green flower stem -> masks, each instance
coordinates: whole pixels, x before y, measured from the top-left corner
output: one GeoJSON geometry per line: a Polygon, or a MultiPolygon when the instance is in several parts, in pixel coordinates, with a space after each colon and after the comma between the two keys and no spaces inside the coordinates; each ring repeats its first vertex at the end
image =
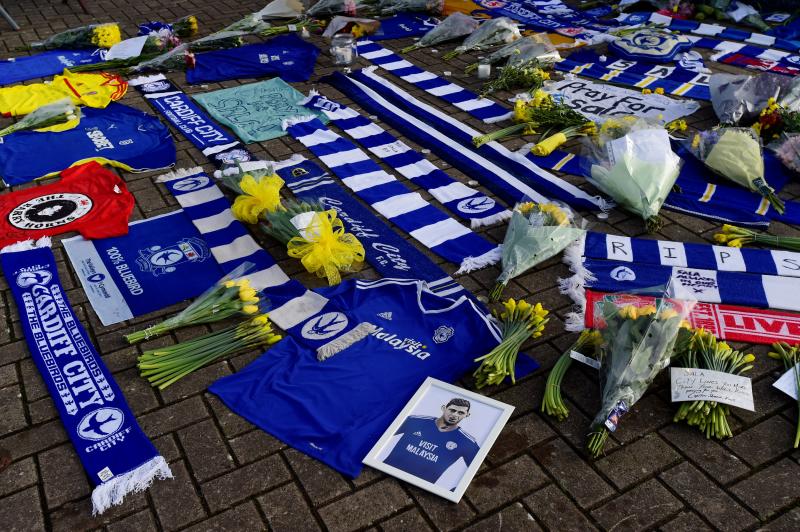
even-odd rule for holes
{"type": "Polygon", "coordinates": [[[568,417],[569,411],[564,402],[561,393],[561,383],[566,372],[572,364],[572,359],[569,352],[564,352],[554,365],[548,377],[544,394],[544,398],[541,407],[541,411],[552,417],[562,421],[568,417]]]}
{"type": "Polygon", "coordinates": [[[486,134],[474,137],[472,141],[475,147],[478,148],[487,143],[493,141],[512,135],[524,130],[529,127],[535,127],[535,124],[530,122],[521,122],[493,132],[486,134]]]}
{"type": "Polygon", "coordinates": [[[600,426],[597,430],[591,433],[587,445],[587,449],[591,458],[595,459],[600,457],[604,452],[605,445],[609,435],[608,429],[604,426],[600,426]]]}

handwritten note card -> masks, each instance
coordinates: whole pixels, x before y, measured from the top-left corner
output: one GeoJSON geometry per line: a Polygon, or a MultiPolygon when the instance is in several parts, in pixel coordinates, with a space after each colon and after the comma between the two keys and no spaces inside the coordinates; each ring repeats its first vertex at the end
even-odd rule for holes
{"type": "Polygon", "coordinates": [[[794,367],[785,372],[773,385],[774,386],[794,399],[797,399],[797,382],[794,373],[794,367]]]}
{"type": "Polygon", "coordinates": [[[754,412],[754,407],[751,383],[749,378],[716,371],[690,368],[673,368],[671,370],[671,379],[672,401],[677,402],[703,400],[714,401],[745,409],[754,412]]]}

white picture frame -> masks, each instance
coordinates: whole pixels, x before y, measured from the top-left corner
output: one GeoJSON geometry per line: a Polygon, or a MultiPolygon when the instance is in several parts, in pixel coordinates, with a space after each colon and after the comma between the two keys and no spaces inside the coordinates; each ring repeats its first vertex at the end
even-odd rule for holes
{"type": "Polygon", "coordinates": [[[363,463],[367,465],[453,502],[458,503],[514,410],[512,406],[433,378],[428,377],[365,457],[363,463]],[[397,466],[404,461],[418,472],[412,473],[397,466]],[[403,427],[423,427],[407,435],[403,427]],[[426,432],[432,436],[428,442],[424,440],[426,432]],[[470,440],[479,447],[476,453],[470,440]],[[451,399],[462,400],[450,404],[451,399]],[[467,456],[473,457],[467,465],[467,456]],[[422,478],[420,474],[428,475],[428,479],[422,478]],[[410,441],[417,437],[420,442],[410,441]],[[464,418],[464,409],[469,410],[464,418]],[[394,465],[385,461],[394,460],[394,465]],[[438,429],[441,424],[446,430],[438,429]],[[461,441],[461,451],[458,445],[461,441]]]}

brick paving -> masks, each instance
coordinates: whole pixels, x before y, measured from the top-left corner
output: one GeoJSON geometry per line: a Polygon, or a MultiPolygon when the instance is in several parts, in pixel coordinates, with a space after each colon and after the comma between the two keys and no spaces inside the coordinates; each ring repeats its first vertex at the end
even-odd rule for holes
{"type": "MultiPolygon", "coordinates": [[[[698,431],[674,423],[664,374],[634,408],[609,443],[606,457],[592,463],[582,451],[586,426],[600,404],[595,374],[583,367],[572,369],[563,388],[571,414],[567,421],[558,423],[538,413],[547,371],[575,336],[563,333],[563,320],[571,302],[557,292],[555,280],[568,272],[555,258],[510,284],[506,294],[542,301],[554,314],[545,336],[527,349],[544,367],[511,387],[504,385],[484,392],[517,408],[461,503],[457,506],[369,469],[352,481],[281,443],[230,412],[204,389],[218,377],[235,372],[259,355],[253,352],[208,367],[161,393],[151,388],[136,374],[135,361],[140,349],[169,343],[201,331],[184,332],[134,348],[126,346],[121,335],[176,310],[171,308],[124,324],[102,328],[57,244],[55,250],[67,295],[126,396],[143,429],[170,463],[176,479],[158,482],[146,493],[133,495],[99,518],[91,518],[90,486],[29,355],[6,281],[0,277],[0,447],[10,450],[12,464],[0,474],[0,530],[261,530],[566,530],[798,530],[800,526],[800,454],[790,448],[796,413],[790,401],[770,386],[782,369],[758,345],[754,382],[756,413],[736,411],[731,421],[735,436],[726,442],[707,441],[698,431]]],[[[23,28],[13,33],[0,21],[0,53],[5,58],[17,46],[92,20],[118,20],[130,35],[140,21],[173,19],[193,12],[201,19],[201,32],[209,32],[262,7],[267,0],[84,1],[95,16],[83,14],[76,1],[6,0],[4,5],[23,28]]],[[[147,218],[176,209],[176,203],[151,174],[122,174],[137,200],[134,219],[147,218]]],[[[716,225],[696,218],[666,211],[662,239],[707,242],[716,225]]],[[[476,88],[476,80],[460,74],[473,55],[442,63],[441,51],[425,50],[410,54],[410,60],[437,73],[448,72],[455,81],[476,88]]],[[[642,237],[642,222],[616,211],[605,221],[592,219],[596,230],[642,237]]],[[[250,146],[257,156],[278,160],[304,150],[297,142],[284,138],[250,146]]],[[[178,167],[209,165],[190,143],[174,132],[178,151],[178,167]]],[[[485,296],[499,270],[489,268],[459,280],[473,292],[485,296]]],[[[272,243],[263,242],[287,270],[311,287],[321,285],[272,243]]],[[[310,83],[294,85],[301,91],[312,88],[314,79],[334,70],[325,51],[310,83]]],[[[239,81],[189,88],[179,73],[170,77],[190,93],[236,85],[239,81]]],[[[146,102],[131,89],[122,102],[152,113],[146,102]]],[[[691,120],[703,126],[715,123],[706,104],[691,120]]],[[[796,229],[775,223],[772,230],[780,234],[799,234],[796,229]]],[[[781,196],[795,199],[800,187],[793,181],[781,196]]],[[[484,132],[488,127],[458,112],[456,116],[484,132]]],[[[501,242],[503,227],[485,230],[488,237],[501,242]]],[[[322,92],[353,105],[330,87],[321,85],[322,92]]],[[[424,93],[417,96],[438,106],[438,101],[424,93]]],[[[397,50],[408,42],[386,43],[397,50]]],[[[359,276],[375,277],[368,267],[359,276]]],[[[439,167],[451,170],[444,162],[432,159],[439,167]]],[[[450,174],[466,181],[459,171],[450,174]]]]}

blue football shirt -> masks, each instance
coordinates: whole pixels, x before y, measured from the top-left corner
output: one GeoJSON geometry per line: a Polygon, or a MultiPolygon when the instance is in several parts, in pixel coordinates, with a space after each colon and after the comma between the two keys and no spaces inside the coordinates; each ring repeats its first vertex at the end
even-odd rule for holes
{"type": "Polygon", "coordinates": [[[402,435],[388,456],[384,459],[385,463],[430,482],[435,483],[447,469],[462,458],[467,468],[477,454],[480,448],[473,438],[459,427],[451,431],[443,431],[438,428],[435,417],[425,416],[409,416],[395,433],[402,435]]]}
{"type": "Polygon", "coordinates": [[[317,291],[330,300],[322,312],[291,328],[287,337],[238,373],[216,381],[209,389],[236,413],[295,448],[352,477],[360,473],[364,457],[428,376],[451,382],[475,366],[474,359],[486,353],[500,342],[498,331],[481,310],[465,296],[455,300],[435,295],[427,290],[423,282],[412,280],[383,279],[376,281],[347,280],[337,286],[317,291]],[[315,346],[335,339],[352,328],[353,324],[366,322],[377,325],[375,332],[322,362],[317,360],[315,346]]]}

